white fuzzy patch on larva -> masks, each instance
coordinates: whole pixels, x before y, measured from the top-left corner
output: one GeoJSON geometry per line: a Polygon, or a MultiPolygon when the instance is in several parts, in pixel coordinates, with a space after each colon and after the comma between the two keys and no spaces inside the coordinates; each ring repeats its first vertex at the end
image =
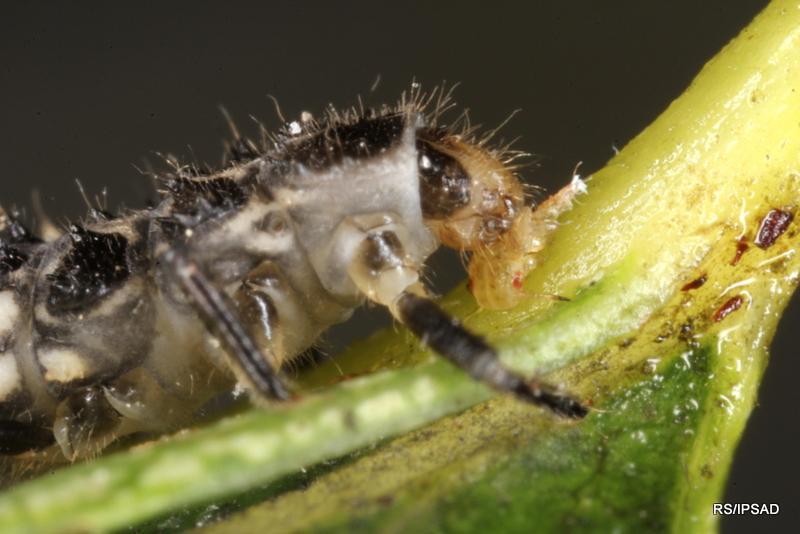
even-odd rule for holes
{"type": "Polygon", "coordinates": [[[273,254],[288,250],[294,242],[294,236],[289,232],[284,232],[278,235],[272,235],[261,232],[254,232],[246,241],[247,250],[251,252],[273,254]]]}
{"type": "Polygon", "coordinates": [[[14,391],[20,387],[21,377],[19,373],[14,353],[8,352],[0,355],[0,400],[4,400],[10,396],[14,391]]]}
{"type": "Polygon", "coordinates": [[[84,358],[77,352],[71,349],[60,348],[43,351],[39,353],[39,361],[45,371],[44,376],[45,380],[65,383],[82,378],[86,375],[87,370],[84,358]]]}
{"type": "Polygon", "coordinates": [[[0,293],[0,337],[7,335],[12,329],[19,315],[19,307],[14,298],[14,295],[12,291],[4,291],[0,293]]]}
{"type": "Polygon", "coordinates": [[[294,238],[289,230],[275,234],[269,232],[264,229],[256,229],[257,223],[262,220],[271,212],[277,211],[275,205],[259,203],[251,203],[232,218],[226,222],[220,237],[226,244],[240,242],[251,252],[257,252],[275,253],[286,250],[292,246],[294,238]]]}
{"type": "Polygon", "coordinates": [[[224,227],[221,228],[222,235],[226,237],[252,233],[254,224],[265,216],[275,208],[266,204],[260,203],[251,203],[237,212],[233,217],[226,221],[224,227]]]}

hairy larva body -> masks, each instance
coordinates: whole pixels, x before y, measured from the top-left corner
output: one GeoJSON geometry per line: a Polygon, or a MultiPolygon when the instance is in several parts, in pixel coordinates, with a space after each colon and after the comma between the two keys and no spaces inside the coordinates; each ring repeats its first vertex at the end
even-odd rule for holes
{"type": "Polygon", "coordinates": [[[341,114],[330,112],[319,122],[308,116],[288,124],[260,147],[237,136],[230,147],[228,164],[217,173],[175,164],[173,171],[157,177],[163,198],[154,208],[114,216],[93,209],[86,220],[48,241],[37,238],[10,214],[0,213],[0,454],[22,456],[44,450],[60,450],[69,460],[89,456],[119,437],[142,431],[159,432],[180,427],[213,398],[241,383],[255,400],[280,401],[292,396],[280,373],[281,367],[313,344],[323,330],[345,319],[366,300],[388,307],[392,315],[439,353],[480,381],[573,418],[584,415],[584,407],[542,383],[527,380],[503,367],[491,347],[447,316],[427,296],[419,276],[428,256],[442,244],[473,253],[473,289],[482,304],[493,307],[510,306],[523,295],[516,281],[487,273],[527,274],[558,213],[567,208],[579,187],[566,188],[539,213],[527,205],[521,184],[500,155],[466,135],[435,124],[443,99],[427,114],[424,101],[416,94],[396,107],[341,114]]]}

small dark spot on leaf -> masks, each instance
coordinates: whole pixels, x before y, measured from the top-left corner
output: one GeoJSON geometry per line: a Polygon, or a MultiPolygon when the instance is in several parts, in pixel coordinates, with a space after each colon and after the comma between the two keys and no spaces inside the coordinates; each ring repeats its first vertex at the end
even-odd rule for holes
{"type": "Polygon", "coordinates": [[[704,478],[708,479],[712,479],[714,477],[714,473],[711,468],[708,464],[704,464],[701,469],[701,474],[704,478]]]}
{"type": "Polygon", "coordinates": [[[697,289],[705,284],[707,280],[707,276],[704,272],[702,275],[695,279],[685,284],[681,289],[681,291],[688,291],[692,290],[697,289]]]}
{"type": "Polygon", "coordinates": [[[744,297],[737,295],[727,300],[720,308],[718,308],[712,316],[712,320],[715,322],[719,322],[732,313],[739,309],[744,301],[744,297]]]}
{"type": "Polygon", "coordinates": [[[345,426],[351,431],[355,431],[357,427],[357,423],[355,415],[352,410],[347,410],[343,416],[343,421],[345,426]]]}
{"type": "Polygon", "coordinates": [[[693,341],[694,329],[693,323],[689,320],[682,324],[678,333],[678,337],[681,341],[688,342],[693,341]]]}
{"type": "Polygon", "coordinates": [[[768,211],[766,216],[762,220],[755,239],[754,244],[760,248],[765,249],[769,248],[786,230],[793,219],[793,213],[786,211],[775,209],[768,211]]]}
{"type": "Polygon", "coordinates": [[[735,254],[730,263],[730,265],[735,266],[741,259],[743,255],[749,247],[744,236],[742,236],[737,242],[736,250],[735,254]]]}
{"type": "Polygon", "coordinates": [[[650,375],[654,374],[657,370],[660,359],[658,358],[647,358],[641,365],[641,371],[643,374],[650,375]]]}
{"type": "Polygon", "coordinates": [[[623,349],[628,347],[632,345],[635,342],[636,338],[634,337],[629,337],[619,342],[618,346],[623,349]]]}
{"type": "Polygon", "coordinates": [[[382,506],[387,507],[392,505],[394,501],[394,497],[391,495],[383,495],[377,498],[377,503],[382,506]]]}

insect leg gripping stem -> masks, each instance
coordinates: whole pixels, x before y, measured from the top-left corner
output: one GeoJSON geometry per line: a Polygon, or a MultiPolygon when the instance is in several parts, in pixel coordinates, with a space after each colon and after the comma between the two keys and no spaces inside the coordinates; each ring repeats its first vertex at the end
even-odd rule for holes
{"type": "Polygon", "coordinates": [[[208,278],[197,263],[191,261],[181,252],[173,249],[163,254],[163,261],[172,278],[184,292],[210,332],[218,338],[228,351],[232,363],[240,375],[267,399],[287,400],[292,396],[279,377],[276,370],[272,368],[247,330],[237,312],[235,304],[227,294],[216,287],[208,278]]]}
{"type": "Polygon", "coordinates": [[[535,381],[528,380],[506,368],[500,361],[496,352],[480,337],[468,331],[456,320],[448,315],[431,300],[406,291],[398,299],[396,309],[400,320],[418,337],[436,352],[467,372],[472,377],[487,384],[496,390],[513,393],[523,400],[544,406],[561,415],[575,419],[584,417],[588,411],[582,404],[570,397],[556,393],[552,387],[535,381]]]}

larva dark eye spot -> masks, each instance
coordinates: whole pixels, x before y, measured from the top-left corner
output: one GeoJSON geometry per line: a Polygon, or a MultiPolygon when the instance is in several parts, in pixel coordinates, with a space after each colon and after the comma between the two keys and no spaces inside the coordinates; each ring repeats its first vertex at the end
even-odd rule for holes
{"type": "Polygon", "coordinates": [[[419,139],[416,144],[418,155],[418,166],[420,182],[420,192],[422,212],[425,217],[431,219],[444,219],[451,215],[457,210],[469,204],[471,179],[461,164],[453,157],[437,149],[427,141],[419,139]]]}

